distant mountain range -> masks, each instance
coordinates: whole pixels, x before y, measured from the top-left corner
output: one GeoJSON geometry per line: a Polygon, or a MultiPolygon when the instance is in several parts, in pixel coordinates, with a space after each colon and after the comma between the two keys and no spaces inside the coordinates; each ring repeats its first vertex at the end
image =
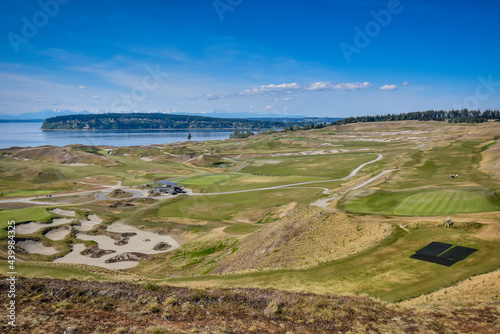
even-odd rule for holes
{"type": "Polygon", "coordinates": [[[92,114],[87,111],[76,112],[71,110],[41,110],[43,111],[24,113],[15,115],[7,114],[0,114],[0,121],[4,120],[8,121],[15,120],[45,120],[46,118],[65,115],[89,114],[92,114]]]}

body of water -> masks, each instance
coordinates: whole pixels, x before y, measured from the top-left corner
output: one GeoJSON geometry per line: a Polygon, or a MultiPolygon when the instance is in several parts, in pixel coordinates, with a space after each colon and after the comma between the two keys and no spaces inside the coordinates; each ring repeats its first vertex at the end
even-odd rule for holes
{"type": "Polygon", "coordinates": [[[228,139],[233,130],[152,130],[108,131],[53,131],[45,132],[40,130],[42,122],[11,122],[9,123],[0,123],[0,148],[7,148],[15,146],[26,147],[40,146],[44,145],[63,146],[72,144],[122,146],[129,146],[159,144],[173,143],[179,141],[187,141],[188,133],[192,134],[191,141],[219,140],[228,139]]]}

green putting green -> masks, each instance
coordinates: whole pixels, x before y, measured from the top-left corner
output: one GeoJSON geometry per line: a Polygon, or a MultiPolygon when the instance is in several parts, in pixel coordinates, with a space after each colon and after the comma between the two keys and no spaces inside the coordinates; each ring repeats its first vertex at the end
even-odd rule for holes
{"type": "Polygon", "coordinates": [[[500,201],[494,191],[485,187],[465,187],[456,189],[435,189],[411,191],[398,191],[394,192],[382,191],[378,191],[365,197],[352,197],[345,200],[343,204],[344,209],[351,212],[355,211],[369,213],[376,213],[414,216],[419,215],[428,216],[495,211],[500,210],[500,201]]]}

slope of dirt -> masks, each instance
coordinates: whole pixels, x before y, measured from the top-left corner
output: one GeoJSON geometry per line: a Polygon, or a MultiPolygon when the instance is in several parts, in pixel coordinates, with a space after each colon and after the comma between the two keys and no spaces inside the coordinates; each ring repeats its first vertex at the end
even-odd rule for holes
{"type": "Polygon", "coordinates": [[[107,195],[110,198],[126,198],[134,196],[132,194],[121,189],[116,189],[107,195]]]}
{"type": "Polygon", "coordinates": [[[302,268],[316,265],[320,263],[345,257],[374,246],[392,233],[392,225],[373,221],[361,221],[350,218],[343,213],[325,212],[318,208],[309,207],[299,209],[275,222],[266,226],[242,240],[237,251],[219,264],[211,273],[227,273],[231,272],[258,269],[302,268]]]}
{"type": "Polygon", "coordinates": [[[17,148],[13,148],[0,150],[0,154],[6,153],[10,153],[12,157],[19,159],[38,160],[56,162],[62,164],[90,164],[106,166],[115,166],[119,163],[104,156],[75,149],[71,146],[60,147],[50,146],[41,146],[39,147],[17,148]]]}
{"type": "MultiPolygon", "coordinates": [[[[291,293],[272,290],[245,289],[197,290],[158,285],[151,283],[142,284],[36,279],[21,279],[16,282],[18,293],[16,305],[16,328],[8,325],[7,311],[0,314],[0,332],[7,333],[246,333],[498,333],[500,316],[498,309],[486,307],[428,311],[385,304],[368,298],[344,296],[326,296],[303,293],[291,293]]],[[[8,292],[9,286],[6,277],[0,277],[0,289],[8,292]]],[[[0,303],[5,311],[9,300],[6,293],[0,295],[0,303]]]]}

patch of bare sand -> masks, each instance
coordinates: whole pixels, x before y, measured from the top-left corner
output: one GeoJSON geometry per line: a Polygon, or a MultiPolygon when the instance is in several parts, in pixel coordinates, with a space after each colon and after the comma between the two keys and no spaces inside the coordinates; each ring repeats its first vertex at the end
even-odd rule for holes
{"type": "Polygon", "coordinates": [[[67,210],[56,208],[55,209],[49,210],[49,211],[58,215],[70,217],[75,217],[76,213],[76,212],[71,210],[67,210]]]}
{"type": "Polygon", "coordinates": [[[282,162],[284,160],[270,160],[258,159],[260,160],[255,160],[253,165],[251,166],[262,166],[266,164],[277,164],[282,162]]]}
{"type": "Polygon", "coordinates": [[[54,262],[65,263],[84,264],[98,266],[110,269],[124,269],[134,267],[139,263],[137,260],[148,257],[148,255],[157,254],[174,250],[180,247],[179,243],[172,237],[138,229],[120,222],[117,222],[107,227],[108,232],[119,233],[127,236],[126,242],[121,243],[105,235],[90,235],[79,232],[76,236],[77,239],[96,242],[99,249],[106,251],[113,251],[98,258],[94,258],[80,254],[85,250],[84,244],[75,244],[71,252],[65,256],[55,260],[54,262]],[[164,246],[168,243],[168,247],[158,247],[160,244],[164,246]]]}
{"type": "Polygon", "coordinates": [[[86,220],[79,220],[80,226],[75,226],[75,229],[82,232],[88,231],[94,228],[95,226],[100,224],[103,220],[93,213],[92,215],[88,215],[86,220]]]}
{"type": "Polygon", "coordinates": [[[273,180],[277,180],[275,178],[271,177],[264,177],[266,176],[258,177],[257,176],[251,179],[242,180],[238,180],[239,183],[251,183],[249,184],[258,183],[267,183],[273,180]]]}
{"type": "Polygon", "coordinates": [[[41,243],[41,242],[30,240],[24,240],[26,241],[21,241],[17,243],[18,246],[22,248],[27,252],[31,254],[33,253],[37,254],[48,255],[52,255],[58,253],[58,252],[55,248],[46,246],[41,243]]]}
{"type": "Polygon", "coordinates": [[[293,202],[283,207],[281,212],[279,214],[279,218],[283,218],[287,216],[296,208],[298,203],[297,202],[293,202]]]}
{"type": "Polygon", "coordinates": [[[51,230],[45,234],[46,237],[52,240],[63,240],[70,232],[69,228],[65,227],[62,227],[58,228],[51,230]]]}
{"type": "Polygon", "coordinates": [[[429,294],[425,295],[400,303],[400,305],[408,307],[430,307],[434,308],[437,307],[441,308],[452,307],[469,307],[481,305],[486,305],[500,308],[500,269],[493,272],[469,278],[449,287],[444,288],[429,294]]]}
{"type": "Polygon", "coordinates": [[[54,218],[51,223],[45,224],[37,222],[32,222],[25,224],[17,225],[16,230],[18,234],[29,234],[34,233],[44,228],[57,226],[61,225],[68,224],[73,220],[69,218],[54,218]]]}
{"type": "Polygon", "coordinates": [[[239,250],[222,261],[211,273],[225,273],[241,271],[268,269],[299,268],[305,268],[329,261],[340,259],[374,246],[391,234],[393,228],[391,224],[374,221],[362,221],[351,218],[342,213],[324,213],[320,208],[308,207],[299,209],[285,217],[275,222],[244,238],[239,245],[239,250]]]}

